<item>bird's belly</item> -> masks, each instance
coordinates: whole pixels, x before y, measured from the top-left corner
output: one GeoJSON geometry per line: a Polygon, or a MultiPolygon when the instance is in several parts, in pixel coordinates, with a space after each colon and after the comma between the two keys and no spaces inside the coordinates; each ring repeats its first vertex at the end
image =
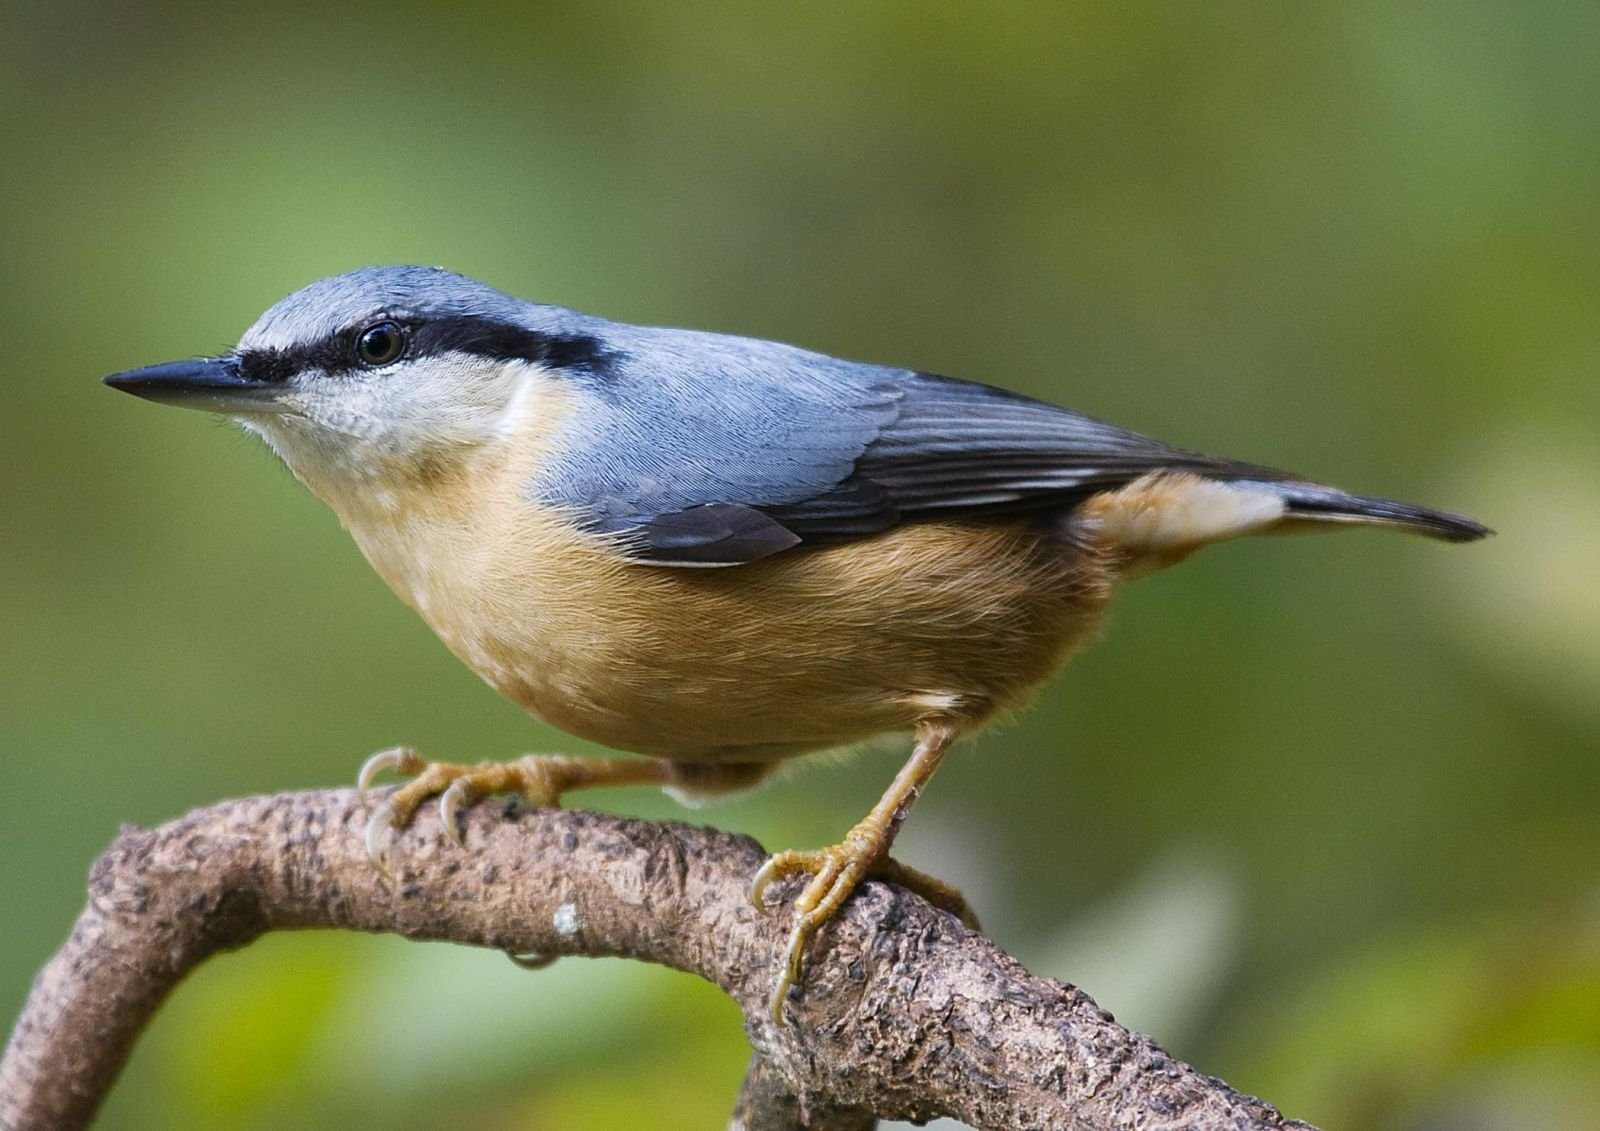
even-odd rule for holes
{"type": "Polygon", "coordinates": [[[570,552],[537,570],[487,568],[468,592],[436,591],[419,608],[449,646],[491,685],[537,717],[572,734],[612,747],[686,762],[768,760],[853,743],[939,716],[973,725],[992,713],[1019,705],[1093,630],[1111,589],[1111,571],[1100,559],[1033,522],[923,523],[850,544],[793,553],[730,569],[679,569],[622,563],[612,554],[576,569],[570,552]]]}
{"type": "Polygon", "coordinates": [[[633,564],[608,545],[546,514],[497,532],[463,525],[457,538],[403,527],[352,529],[370,561],[470,668],[529,713],[572,734],[610,747],[687,762],[768,760],[849,744],[937,717],[968,725],[1021,703],[1092,632],[1110,593],[1113,569],[1099,555],[1061,537],[1054,526],[1028,519],[908,524],[877,536],[821,549],[794,551],[726,569],[684,569],[633,564]]]}

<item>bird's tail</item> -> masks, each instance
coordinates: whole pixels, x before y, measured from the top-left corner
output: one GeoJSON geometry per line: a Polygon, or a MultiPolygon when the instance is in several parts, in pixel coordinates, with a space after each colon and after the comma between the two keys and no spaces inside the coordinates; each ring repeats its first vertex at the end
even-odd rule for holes
{"type": "Polygon", "coordinates": [[[1277,525],[1279,529],[1304,529],[1334,523],[1386,526],[1405,530],[1448,542],[1468,542],[1480,539],[1493,532],[1488,527],[1466,516],[1422,507],[1390,499],[1353,495],[1333,488],[1295,480],[1233,480],[1235,486],[1269,491],[1283,500],[1286,509],[1282,520],[1277,525]]]}
{"type": "Polygon", "coordinates": [[[1157,471],[1087,499],[1070,514],[1075,532],[1122,553],[1129,577],[1149,572],[1179,562],[1200,547],[1250,534],[1336,528],[1355,524],[1397,528],[1452,542],[1476,541],[1491,532],[1471,518],[1381,498],[1360,496],[1248,465],[1219,463],[1201,470],[1157,471]]]}

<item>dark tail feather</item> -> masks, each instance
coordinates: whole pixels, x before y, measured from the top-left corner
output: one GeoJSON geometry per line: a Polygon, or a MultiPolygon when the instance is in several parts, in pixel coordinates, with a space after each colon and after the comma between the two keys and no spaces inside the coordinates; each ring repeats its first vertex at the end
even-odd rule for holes
{"type": "Polygon", "coordinates": [[[1478,540],[1493,532],[1486,526],[1466,516],[1424,508],[1389,499],[1351,495],[1333,488],[1295,481],[1263,481],[1251,484],[1269,489],[1283,498],[1288,505],[1288,518],[1291,523],[1352,523],[1397,527],[1449,542],[1466,542],[1478,540]]]}

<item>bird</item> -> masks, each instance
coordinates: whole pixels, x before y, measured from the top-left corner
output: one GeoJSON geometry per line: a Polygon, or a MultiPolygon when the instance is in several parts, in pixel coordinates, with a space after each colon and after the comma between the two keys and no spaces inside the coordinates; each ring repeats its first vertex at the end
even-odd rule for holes
{"type": "Polygon", "coordinates": [[[105,384],[155,402],[222,414],[265,441],[305,486],[332,508],[374,569],[471,670],[539,721],[635,757],[526,756],[513,762],[435,763],[405,747],[374,754],[357,775],[363,795],[384,770],[407,777],[372,814],[366,832],[373,863],[383,865],[383,841],[434,797],[457,841],[460,808],[501,792],[551,806],[576,787],[654,783],[689,804],[752,788],[791,760],[889,735],[911,736],[911,754],[877,804],[832,847],[775,852],[751,879],[750,898],[765,912],[773,882],[803,875],[773,979],[771,1014],[780,1025],[812,939],[867,877],[897,882],[977,926],[960,892],[890,856],[896,834],[952,743],[1020,707],[1093,636],[1119,583],[1177,563],[1199,548],[1248,534],[1375,525],[1463,543],[1491,532],[1467,516],[1344,491],[1283,470],[1196,453],[994,385],[839,358],[781,343],[702,331],[627,324],[515,297],[445,268],[378,265],[319,280],[273,304],[228,352],[112,374],[105,384]]]}

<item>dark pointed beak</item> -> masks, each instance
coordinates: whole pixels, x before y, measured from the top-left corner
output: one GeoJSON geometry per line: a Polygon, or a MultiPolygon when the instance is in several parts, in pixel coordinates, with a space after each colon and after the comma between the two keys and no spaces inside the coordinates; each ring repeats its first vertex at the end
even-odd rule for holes
{"type": "Polygon", "coordinates": [[[219,413],[269,410],[281,389],[280,385],[252,380],[242,375],[230,359],[209,358],[168,363],[116,374],[102,379],[106,385],[158,403],[219,413]]]}

